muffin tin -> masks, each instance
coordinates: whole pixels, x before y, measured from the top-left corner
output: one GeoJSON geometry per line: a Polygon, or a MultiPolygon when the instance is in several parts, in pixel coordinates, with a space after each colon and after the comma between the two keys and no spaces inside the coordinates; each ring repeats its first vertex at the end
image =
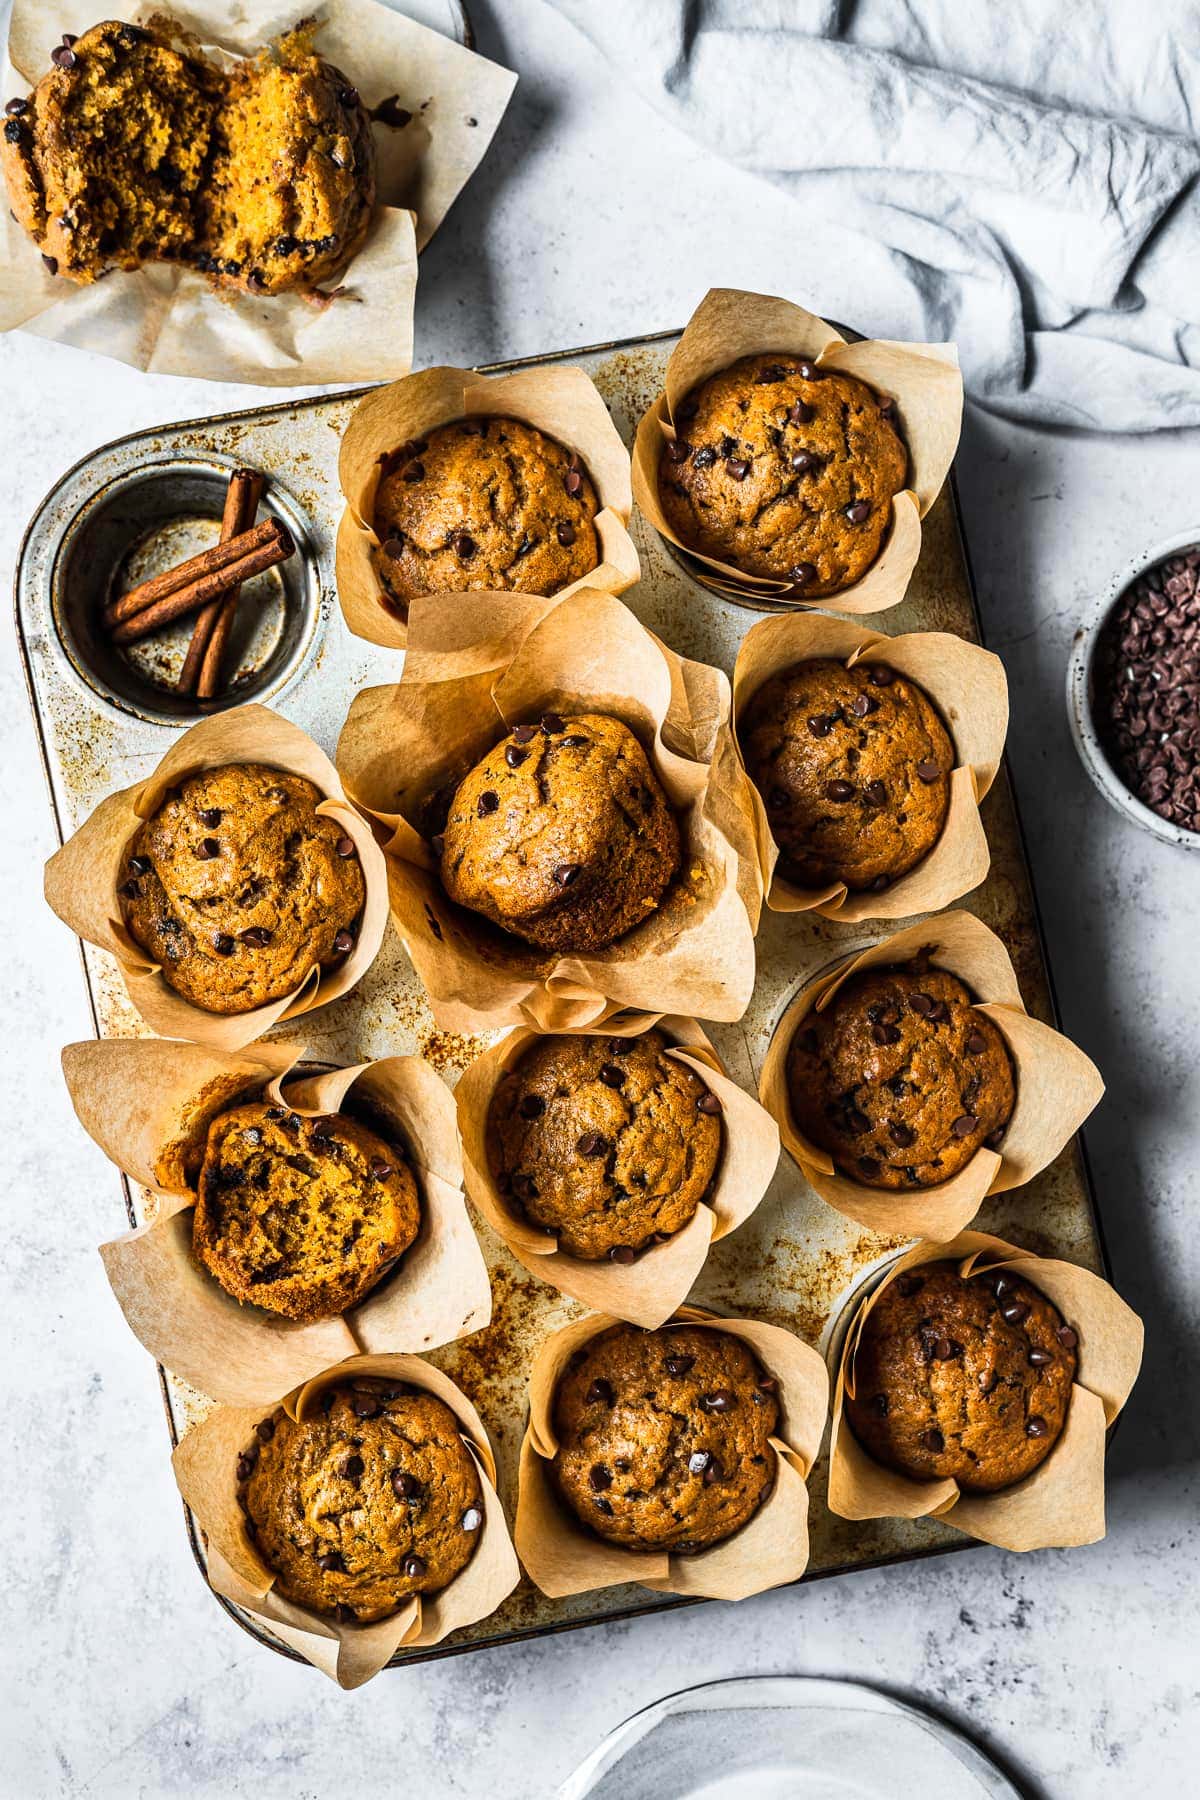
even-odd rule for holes
{"type": "MultiPolygon", "coordinates": [[[[242,682],[229,699],[266,698],[331,751],[354,692],[398,675],[401,656],[350,636],[340,618],[333,586],[333,538],[342,505],[335,472],[340,438],[359,394],[342,393],[144,432],[118,441],[78,463],[46,497],[26,533],[17,573],[17,624],[56,824],[68,836],[104,795],[149,773],[169,743],[168,728],[196,715],[165,694],[163,676],[101,667],[82,623],[82,590],[107,582],[135,536],[133,521],[157,520],[161,530],[216,511],[224,471],[243,462],[268,472],[270,498],[298,539],[277,639],[242,651],[242,682]]],[[[823,1206],[784,1153],[768,1193],[749,1222],[714,1247],[692,1297],[699,1305],[790,1327],[815,1345],[854,1289],[905,1241],[876,1238],[823,1206]]],[[[528,1276],[477,1217],[493,1288],[493,1321],[485,1331],[431,1356],[476,1402],[497,1448],[502,1496],[512,1518],[529,1364],[542,1339],[576,1313],[572,1302],[528,1276]]],[[[483,1042],[439,1031],[396,935],[390,931],[372,970],[353,993],[304,1019],[303,1039],[313,1058],[347,1063],[389,1054],[422,1053],[452,1085],[483,1042]]],[[[904,922],[870,927],[764,911],[758,937],[758,981],[749,1009],[737,1024],[707,1028],[731,1075],[752,1093],[772,1030],[798,988],[829,960],[904,922]]],[[[642,560],[643,580],[623,598],[642,621],[681,653],[731,669],[740,641],[757,614],[710,592],[636,514],[631,528],[642,560]]],[[[1003,770],[982,808],[993,857],[988,879],[964,903],[1004,938],[1030,1013],[1054,1023],[1053,997],[1013,794],[1003,770]]],[[[977,1226],[1105,1273],[1105,1254],[1082,1147],[1078,1138],[1028,1186],[984,1201],[977,1226]]],[[[876,622],[889,633],[939,629],[982,640],[952,483],[926,516],[920,560],[905,601],[876,622]]],[[[848,1522],[826,1512],[823,1459],[813,1473],[809,1579],[960,1547],[969,1541],[937,1520],[848,1522]]],[[[524,1583],[495,1613],[431,1652],[398,1653],[396,1664],[688,1603],[631,1586],[552,1601],[524,1583]]],[[[660,391],[673,333],[488,368],[487,373],[551,362],[576,362],[595,380],[627,444],[644,409],[660,391]]],[[[85,945],[82,953],[98,1030],[104,1036],[144,1036],[111,960],[85,945]]],[[[183,1382],[161,1370],[168,1434],[176,1441],[209,1404],[183,1382]]],[[[126,1182],[125,1207],[131,1226],[145,1219],[148,1195],[126,1182]]],[[[292,1653],[228,1605],[232,1617],[283,1655],[292,1653]]],[[[205,1549],[189,1516],[192,1547],[203,1572],[205,1549]]]]}

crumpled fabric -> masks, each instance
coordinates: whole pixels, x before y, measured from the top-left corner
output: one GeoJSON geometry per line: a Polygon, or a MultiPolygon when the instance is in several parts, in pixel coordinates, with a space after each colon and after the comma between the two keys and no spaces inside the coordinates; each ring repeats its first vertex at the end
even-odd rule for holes
{"type": "Polygon", "coordinates": [[[788,296],[873,335],[957,340],[969,396],[989,410],[1020,420],[1121,433],[1200,424],[1200,141],[1200,7],[1178,0],[664,0],[551,0],[612,62],[619,76],[709,150],[765,177],[795,197],[797,278],[788,296]]]}

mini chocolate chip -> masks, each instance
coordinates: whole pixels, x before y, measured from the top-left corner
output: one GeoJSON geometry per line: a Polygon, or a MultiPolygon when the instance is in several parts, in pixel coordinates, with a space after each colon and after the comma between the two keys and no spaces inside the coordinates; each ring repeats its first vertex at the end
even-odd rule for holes
{"type": "Polygon", "coordinates": [[[259,926],[254,926],[246,929],[238,934],[240,942],[253,947],[265,947],[273,941],[273,934],[269,929],[259,926]]]}
{"type": "Polygon", "coordinates": [[[796,400],[790,408],[787,417],[789,423],[797,425],[809,423],[815,416],[815,409],[802,400],[796,400]]]}
{"type": "Polygon", "coordinates": [[[357,1417],[367,1419],[376,1417],[380,1411],[380,1400],[374,1392],[354,1392],[351,1402],[352,1410],[357,1417]]]}
{"type": "Polygon", "coordinates": [[[469,533],[459,530],[452,539],[452,546],[460,560],[467,561],[473,559],[477,551],[476,543],[469,533]]]}
{"type": "Polygon", "coordinates": [[[565,723],[561,715],[554,712],[548,712],[541,717],[540,726],[543,733],[548,736],[560,734],[565,730],[565,723]]]}
{"type": "Polygon", "coordinates": [[[563,484],[566,492],[569,496],[575,497],[581,492],[583,484],[582,476],[578,470],[569,469],[564,478],[563,484]]]}
{"type": "Polygon", "coordinates": [[[72,69],[77,65],[78,58],[72,48],[64,43],[55,47],[51,52],[51,60],[58,68],[67,70],[72,69]]]}
{"type": "Polygon", "coordinates": [[[875,1043],[881,1047],[895,1044],[900,1041],[901,1034],[897,1026],[881,1022],[872,1026],[872,1036],[875,1043]]]}
{"type": "Polygon", "coordinates": [[[588,1478],[590,1487],[596,1492],[602,1492],[611,1486],[613,1477],[611,1472],[605,1465],[597,1464],[590,1469],[588,1478]]]}
{"type": "Polygon", "coordinates": [[[804,380],[816,381],[822,378],[822,372],[816,364],[804,358],[797,365],[796,371],[804,380]]]}
{"type": "Polygon", "coordinates": [[[354,938],[350,931],[343,929],[335,935],[332,946],[334,952],[340,955],[347,955],[354,947],[354,938]]]}
{"type": "Polygon", "coordinates": [[[901,1148],[906,1148],[911,1146],[915,1140],[915,1134],[909,1127],[897,1121],[889,1124],[888,1129],[889,1136],[896,1145],[901,1148]]]}
{"type": "Polygon", "coordinates": [[[317,1555],[315,1559],[319,1568],[325,1572],[344,1572],[345,1566],[342,1555],[338,1552],[324,1552],[317,1555]]]}
{"type": "Polygon", "coordinates": [[[701,1397],[701,1404],[706,1411],[718,1413],[723,1413],[731,1410],[736,1403],[736,1398],[731,1389],[719,1389],[701,1397]]]}
{"type": "Polygon", "coordinates": [[[828,736],[835,722],[834,718],[828,715],[813,715],[806,720],[808,730],[814,737],[821,738],[828,736]]]}
{"type": "Polygon", "coordinates": [[[209,837],[205,837],[196,848],[195,855],[201,860],[210,860],[220,856],[220,846],[217,839],[209,837]]]}
{"type": "Polygon", "coordinates": [[[398,558],[403,554],[405,546],[405,540],[402,534],[394,533],[385,538],[381,547],[384,555],[391,558],[398,558]]]}
{"type": "Polygon", "coordinates": [[[346,1479],[352,1481],[358,1481],[364,1472],[365,1466],[363,1458],[356,1454],[352,1454],[346,1460],[341,1469],[342,1476],[346,1479]]]}
{"type": "Polygon", "coordinates": [[[924,1433],[921,1440],[923,1447],[934,1454],[941,1454],[945,1447],[945,1441],[942,1433],[937,1428],[932,1428],[924,1433]]]}
{"type": "Polygon", "coordinates": [[[709,1089],[706,1090],[696,1098],[696,1108],[700,1113],[711,1116],[719,1116],[723,1110],[722,1103],[718,1096],[709,1089]]]}
{"type": "Polygon", "coordinates": [[[920,780],[926,784],[930,784],[940,779],[941,771],[937,762],[930,759],[924,759],[916,765],[916,772],[920,780]]]}
{"type": "Polygon", "coordinates": [[[871,806],[879,807],[885,804],[887,799],[887,793],[884,783],[879,780],[873,780],[864,787],[864,797],[871,806]]]}
{"type": "Polygon", "coordinates": [[[607,1142],[602,1135],[594,1131],[589,1131],[579,1137],[576,1148],[579,1154],[589,1158],[607,1154],[607,1142]]]}
{"type": "Polygon", "coordinates": [[[752,466],[748,460],[731,458],[726,461],[726,472],[733,481],[742,482],[748,475],[752,466]]]}
{"type": "Polygon", "coordinates": [[[217,934],[213,940],[213,947],[216,953],[224,957],[232,955],[235,949],[235,940],[226,934],[217,934]]]}
{"type": "Polygon", "coordinates": [[[979,1055],[984,1053],[989,1045],[985,1036],[980,1031],[973,1031],[966,1037],[965,1046],[967,1052],[973,1055],[979,1055]]]}
{"type": "Polygon", "coordinates": [[[1043,1438],[1049,1435],[1050,1428],[1047,1422],[1043,1417],[1035,1415],[1029,1418],[1026,1423],[1026,1433],[1027,1437],[1035,1439],[1043,1438]]]}
{"type": "Polygon", "coordinates": [[[1029,1365],[1036,1368],[1045,1367],[1054,1361],[1053,1352],[1036,1347],[1031,1347],[1028,1352],[1027,1359],[1029,1365]]]}
{"type": "Polygon", "coordinates": [[[336,853],[340,858],[347,859],[355,855],[356,847],[353,839],[345,835],[337,840],[335,847],[336,853]]]}
{"type": "Polygon", "coordinates": [[[868,678],[872,685],[882,687],[890,685],[895,681],[895,673],[889,666],[881,664],[872,664],[868,671],[868,678]]]}
{"type": "Polygon", "coordinates": [[[865,1156],[858,1158],[858,1167],[863,1176],[868,1179],[875,1179],[880,1174],[880,1163],[875,1158],[865,1156]]]}
{"type": "Polygon", "coordinates": [[[681,1377],[690,1372],[695,1362],[695,1358],[692,1354],[682,1356],[670,1356],[665,1359],[664,1366],[666,1373],[673,1377],[681,1377]]]}
{"type": "Polygon", "coordinates": [[[878,702],[874,700],[866,693],[858,693],[851,704],[851,710],[855,716],[862,718],[867,716],[878,708],[878,702]]]}
{"type": "Polygon", "coordinates": [[[625,1071],[615,1064],[604,1064],[598,1072],[600,1081],[607,1086],[618,1089],[623,1086],[626,1078],[625,1071]]]}
{"type": "Polygon", "coordinates": [[[393,1172],[392,1165],[382,1158],[376,1156],[371,1159],[369,1166],[372,1177],[378,1180],[386,1180],[393,1172]]]}
{"type": "Polygon", "coordinates": [[[1071,1349],[1076,1347],[1078,1343],[1078,1335],[1074,1329],[1065,1325],[1057,1329],[1056,1336],[1059,1342],[1066,1348],[1071,1349]]]}
{"type": "Polygon", "coordinates": [[[909,1002],[911,1009],[920,1016],[928,1017],[935,1011],[935,1004],[932,997],[922,992],[911,995],[909,1002]]]}
{"type": "Polygon", "coordinates": [[[590,1385],[585,1395],[585,1400],[590,1403],[598,1403],[608,1406],[612,1406],[614,1402],[614,1391],[610,1383],[602,1378],[597,1378],[590,1385]]]}
{"type": "Polygon", "coordinates": [[[698,448],[694,453],[693,462],[695,469],[705,469],[713,466],[717,459],[717,453],[714,447],[705,445],[698,448]]]}
{"type": "Polygon", "coordinates": [[[475,1507],[470,1507],[462,1514],[461,1527],[463,1531],[471,1533],[479,1529],[483,1521],[483,1515],[480,1509],[475,1507]]]}
{"type": "Polygon", "coordinates": [[[545,1101],[541,1095],[534,1093],[526,1093],[521,1099],[518,1105],[518,1112],[523,1119],[532,1120],[539,1118],[545,1113],[546,1107],[545,1101]]]}
{"type": "Polygon", "coordinates": [[[1031,1309],[1027,1303],[1019,1301],[1013,1301],[1001,1306],[1001,1315],[1008,1324],[1020,1324],[1030,1315],[1031,1309]]]}
{"type": "Polygon", "coordinates": [[[609,1250],[608,1255],[610,1260],[621,1265],[628,1265],[633,1263],[636,1259],[637,1254],[636,1250],[629,1246],[618,1245],[609,1250]]]}
{"type": "Polygon", "coordinates": [[[572,885],[578,878],[582,871],[582,866],[578,864],[562,864],[555,867],[553,877],[556,884],[564,888],[572,885]]]}
{"type": "Polygon", "coordinates": [[[6,102],[5,112],[8,117],[18,117],[29,111],[29,103],[26,98],[15,97],[6,102]]]}
{"type": "Polygon", "coordinates": [[[825,793],[828,798],[839,803],[844,803],[852,799],[855,791],[851,783],[841,779],[837,779],[825,783],[825,793]]]}
{"type": "Polygon", "coordinates": [[[794,585],[800,587],[810,585],[819,578],[819,571],[811,562],[803,561],[793,566],[789,572],[789,578],[794,585]]]}
{"type": "Polygon", "coordinates": [[[427,1565],[426,1560],[417,1554],[412,1553],[405,1558],[402,1566],[405,1577],[412,1580],[419,1580],[427,1573],[427,1565]]]}
{"type": "Polygon", "coordinates": [[[925,1284],[925,1277],[907,1272],[898,1277],[896,1284],[898,1292],[904,1297],[911,1297],[921,1291],[925,1284]]]}
{"type": "Polygon", "coordinates": [[[576,540],[576,532],[574,526],[566,521],[559,521],[555,528],[556,537],[559,545],[565,548],[572,546],[576,540]]]}
{"type": "Polygon", "coordinates": [[[495,813],[499,808],[499,794],[493,790],[485,790],[479,796],[477,803],[477,817],[483,818],[495,813]]]}
{"type": "Polygon", "coordinates": [[[964,1114],[954,1120],[951,1129],[954,1136],[960,1138],[968,1136],[977,1129],[979,1121],[976,1115],[970,1114],[964,1114]]]}
{"type": "Polygon", "coordinates": [[[849,504],[844,509],[844,514],[848,521],[854,524],[862,524],[869,518],[871,510],[869,503],[860,500],[849,504]]]}
{"type": "Polygon", "coordinates": [[[594,1504],[599,1511],[608,1516],[612,1516],[613,1510],[611,1503],[605,1496],[597,1496],[594,1500],[594,1504]]]}
{"type": "Polygon", "coordinates": [[[420,1498],[423,1493],[423,1486],[418,1479],[406,1471],[398,1469],[392,1472],[391,1485],[396,1498],[406,1501],[420,1498]]]}
{"type": "Polygon", "coordinates": [[[692,446],[684,438],[676,437],[666,445],[666,455],[669,461],[677,465],[687,461],[691,454],[692,446]]]}

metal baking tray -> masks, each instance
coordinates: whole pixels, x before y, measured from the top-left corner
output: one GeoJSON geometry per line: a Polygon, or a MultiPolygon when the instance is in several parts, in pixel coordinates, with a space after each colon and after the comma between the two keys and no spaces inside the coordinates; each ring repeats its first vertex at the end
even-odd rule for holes
{"type": "MultiPolygon", "coordinates": [[[[106,508],[118,548],[144,517],[131,476],[161,484],[162,507],[177,503],[185,535],[190,504],[215,512],[225,471],[246,462],[268,472],[276,503],[299,521],[304,626],[282,657],[271,643],[241,645],[247,693],[276,705],[332,752],[351,698],[362,687],[398,677],[401,657],[353,639],[342,623],[334,592],[333,545],[341,504],[335,470],[340,439],[359,394],[350,392],[139,432],[90,455],[68,472],[41,504],[25,536],[16,579],[17,627],[59,836],[71,833],[104,795],[147,774],[169,745],[172,726],[153,720],[154,705],[99,693],[79,655],[63,647],[64,567],[82,509],[106,508]]],[[[875,1238],[822,1205],[785,1152],[768,1194],[751,1220],[714,1248],[693,1296],[718,1311],[753,1313],[820,1344],[866,1273],[903,1241],[875,1238]]],[[[432,1356],[478,1405],[498,1451],[501,1493],[512,1516],[530,1354],[577,1307],[528,1276],[479,1218],[475,1220],[493,1278],[494,1314],[489,1329],[432,1356]]],[[[382,952],[357,992],[303,1019],[298,1028],[313,1058],[339,1061],[418,1051],[452,1084],[483,1042],[439,1031],[397,937],[389,930],[382,952]]],[[[752,1091],[771,1032],[787,1000],[814,969],[874,935],[869,928],[764,911],[758,940],[759,980],[744,1019],[710,1029],[732,1075],[752,1091]]],[[[692,579],[651,528],[636,516],[632,524],[644,577],[624,598],[638,617],[679,651],[731,670],[738,644],[758,614],[719,598],[692,579]]],[[[993,863],[987,881],[965,903],[999,933],[1010,949],[1029,1011],[1053,1022],[1054,1000],[1013,792],[1004,771],[983,806],[993,863]]],[[[1104,1273],[1105,1255],[1082,1145],[1076,1140],[1028,1186],[984,1202],[979,1226],[1104,1273]]],[[[935,628],[982,641],[955,490],[949,485],[926,519],[921,557],[905,602],[872,622],[889,632],[935,628]]],[[[398,1653],[396,1664],[689,1603],[631,1586],[550,1601],[525,1581],[491,1617],[461,1630],[432,1652],[398,1653]]],[[[970,1542],[937,1520],[846,1522],[827,1512],[823,1458],[812,1475],[811,1558],[806,1580],[962,1547],[970,1542]]],[[[569,360],[591,374],[626,441],[659,389],[675,333],[491,366],[486,372],[569,360]]],[[[109,958],[85,945],[81,953],[97,1031],[104,1036],[144,1035],[109,958]]],[[[162,1369],[162,1391],[172,1443],[208,1406],[193,1389],[162,1369]]],[[[125,1182],[125,1210],[132,1225],[145,1219],[148,1195],[125,1182]]],[[[292,1652],[222,1599],[242,1627],[284,1655],[292,1652]]],[[[205,1571],[205,1547],[190,1515],[187,1524],[198,1566],[205,1571]]],[[[181,653],[187,630],[163,654],[168,671],[181,653]]]]}

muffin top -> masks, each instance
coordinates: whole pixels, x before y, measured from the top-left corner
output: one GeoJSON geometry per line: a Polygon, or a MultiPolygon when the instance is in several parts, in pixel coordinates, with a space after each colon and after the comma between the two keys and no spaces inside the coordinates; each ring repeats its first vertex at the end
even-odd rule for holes
{"type": "Polygon", "coordinates": [[[898,967],[865,969],[845,982],[825,1010],[807,1013],[791,1042],[787,1060],[788,1093],[795,1122],[806,1138],[829,1153],[840,1170],[857,1182],[876,1189],[907,1190],[934,1186],[953,1177],[983,1145],[998,1147],[1015,1104],[1015,1076],[1004,1038],[990,1018],[974,1008],[968,988],[955,976],[920,959],[898,967]]]}
{"type": "Polygon", "coordinates": [[[744,357],[696,387],[675,411],[676,439],[664,447],[659,468],[659,495],[666,521],[684,546],[756,576],[790,582],[805,600],[835,593],[857,581],[877,558],[890,524],[892,497],[904,488],[908,456],[896,427],[892,403],[859,380],[789,353],[773,352],[744,357]]]}
{"type": "Polygon", "coordinates": [[[882,663],[860,663],[848,669],[833,658],[809,659],[769,679],[752,697],[738,732],[748,772],[762,796],[774,839],[780,850],[782,872],[800,887],[815,888],[840,881],[851,891],[882,891],[920,862],[938,841],[948,810],[955,750],[930,700],[917,684],[882,663]]]}
{"type": "Polygon", "coordinates": [[[187,262],[219,283],[265,294],[315,282],[345,262],[364,237],[375,195],[374,150],[368,118],[356,92],[341,73],[313,53],[306,30],[286,35],[263,56],[237,60],[226,71],[180,52],[154,31],[108,20],[53,52],[54,65],[5,123],[1,151],[14,216],[40,247],[49,272],[88,284],[113,267],[131,270],[153,261],[187,262]]]}
{"type": "Polygon", "coordinates": [[[456,789],[440,842],[442,880],[450,898],[542,950],[585,952],[604,948],[643,921],[660,902],[680,864],[679,830],[665,794],[637,738],[619,719],[592,713],[563,717],[548,712],[539,723],[517,726],[481,760],[456,789]]]}
{"type": "Polygon", "coordinates": [[[902,1273],[885,1289],[866,1320],[853,1361],[854,1397],[846,1396],[845,1412],[856,1438],[874,1459],[917,1480],[954,1479],[964,1490],[986,1492],[1004,1488],[1030,1474],[1049,1454],[1064,1427],[1077,1363],[1077,1336],[1044,1293],[1005,1269],[963,1279],[954,1261],[939,1261],[902,1273]]]}
{"type": "Polygon", "coordinates": [[[688,1325],[645,1331],[622,1323],[600,1333],[577,1353],[560,1378],[554,1399],[553,1422],[559,1445],[551,1467],[559,1493],[581,1522],[606,1540],[626,1547],[684,1552],[703,1549],[726,1538],[749,1520],[774,1484],[774,1454],[768,1442],[780,1418],[774,1382],[743,1342],[725,1332],[688,1325]]]}
{"type": "Polygon", "coordinates": [[[230,1296],[295,1320],[310,1321],[335,1316],[357,1303],[393,1266],[414,1241],[421,1217],[416,1180],[401,1150],[345,1114],[307,1118],[260,1100],[221,1113],[209,1126],[193,1221],[193,1251],[230,1296]]]}
{"type": "Polygon", "coordinates": [[[394,1613],[412,1594],[438,1592],[465,1568],[475,1550],[483,1520],[482,1490],[475,1462],[452,1411],[438,1398],[400,1382],[360,1378],[325,1390],[314,1415],[297,1423],[281,1410],[259,1423],[254,1440],[237,1460],[239,1495],[257,1551],[276,1573],[276,1591],[295,1604],[351,1622],[372,1622],[394,1613]]]}
{"type": "Polygon", "coordinates": [[[533,1223],[557,1235],[560,1250],[586,1260],[632,1261],[636,1254],[684,1227],[712,1184],[721,1151],[720,1101],[690,1068],[668,1055],[668,1039],[656,1028],[639,1037],[550,1036],[536,1040],[497,1086],[490,1107],[487,1131],[489,1164],[499,1191],[533,1223]]]}
{"type": "Polygon", "coordinates": [[[402,613],[415,595],[480,588],[550,596],[595,569],[601,559],[594,520],[600,505],[591,479],[576,453],[527,424],[510,418],[478,416],[437,427],[388,457],[376,495],[374,525],[380,544],[375,563],[385,590],[402,613]]]}
{"type": "Polygon", "coordinates": [[[254,763],[224,765],[190,777],[169,792],[157,812],[140,826],[127,848],[118,892],[123,920],[132,937],[161,968],[164,980],[187,1000],[209,1012],[237,1015],[297,991],[315,965],[323,970],[339,964],[353,948],[367,889],[355,846],[341,822],[317,812],[325,797],[307,779],[254,763]]]}

